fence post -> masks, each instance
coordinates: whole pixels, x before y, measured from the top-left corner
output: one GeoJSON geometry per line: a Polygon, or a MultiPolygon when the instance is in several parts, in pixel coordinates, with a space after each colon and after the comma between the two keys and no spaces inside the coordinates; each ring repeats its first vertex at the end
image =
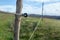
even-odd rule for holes
{"type": "Polygon", "coordinates": [[[15,18],[14,29],[14,40],[19,40],[19,39],[20,27],[21,20],[21,16],[17,15],[16,14],[21,14],[22,8],[22,0],[17,0],[16,3],[16,10],[15,18]]]}
{"type": "Polygon", "coordinates": [[[42,22],[43,20],[43,16],[44,10],[43,6],[44,8],[44,2],[42,2],[42,22]]]}

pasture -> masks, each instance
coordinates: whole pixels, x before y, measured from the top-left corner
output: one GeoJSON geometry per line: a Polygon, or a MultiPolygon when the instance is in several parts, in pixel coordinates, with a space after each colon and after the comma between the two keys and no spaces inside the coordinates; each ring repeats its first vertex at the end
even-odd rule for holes
{"type": "MultiPolygon", "coordinates": [[[[38,27],[33,36],[31,40],[60,40],[60,20],[52,19],[47,18],[43,18],[43,22],[41,19],[42,18],[36,18],[30,17],[24,18],[26,17],[22,17],[21,24],[21,28],[20,32],[21,30],[20,35],[20,39],[23,40],[28,40],[32,33],[38,22],[39,22],[39,25],[36,27],[38,27]]],[[[14,22],[14,15],[10,14],[8,14],[0,13],[0,40],[13,40],[13,35],[14,37],[13,32],[14,26],[13,28],[14,22]]]]}

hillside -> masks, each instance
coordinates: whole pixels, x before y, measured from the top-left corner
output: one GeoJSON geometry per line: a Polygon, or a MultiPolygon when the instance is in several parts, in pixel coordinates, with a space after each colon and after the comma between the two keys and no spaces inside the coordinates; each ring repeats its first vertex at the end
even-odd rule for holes
{"type": "MultiPolygon", "coordinates": [[[[43,18],[47,18],[56,19],[60,19],[60,16],[55,16],[47,15],[43,15],[43,18]]],[[[42,17],[42,15],[36,14],[29,14],[29,17],[38,17],[38,18],[42,17]]]]}
{"type": "MultiPolygon", "coordinates": [[[[32,33],[38,22],[40,21],[39,25],[36,27],[38,27],[33,36],[31,40],[60,40],[60,20],[51,19],[47,18],[44,18],[43,21],[40,20],[41,18],[40,19],[38,18],[27,17],[27,18],[22,17],[21,24],[21,30],[19,31],[21,31],[20,35],[20,39],[23,40],[28,40],[32,33]]],[[[13,26],[14,20],[14,16],[15,15],[9,14],[0,13],[0,40],[13,40],[13,28],[14,30],[13,26]]]]}

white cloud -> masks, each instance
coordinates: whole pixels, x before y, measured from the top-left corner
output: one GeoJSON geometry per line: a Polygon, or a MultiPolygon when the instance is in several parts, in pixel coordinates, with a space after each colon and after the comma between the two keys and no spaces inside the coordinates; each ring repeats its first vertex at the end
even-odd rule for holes
{"type": "Polygon", "coordinates": [[[26,4],[25,4],[22,11],[22,12],[26,13],[25,12],[32,14],[30,13],[39,14],[41,10],[41,9],[37,7],[26,4]]]}
{"type": "Polygon", "coordinates": [[[60,0],[28,0],[26,1],[38,2],[55,2],[60,0]]]}
{"type": "MultiPolygon", "coordinates": [[[[44,15],[60,15],[60,3],[52,3],[50,4],[44,5],[44,15]]],[[[30,13],[38,14],[42,14],[42,10],[41,9],[43,8],[34,6],[28,4],[24,4],[23,7],[23,8],[22,12],[25,13],[25,12],[30,13]]],[[[15,12],[16,8],[16,6],[12,5],[0,5],[0,10],[10,12],[15,12]]]]}
{"type": "Polygon", "coordinates": [[[47,15],[45,14],[50,15],[60,15],[60,3],[52,3],[54,4],[49,4],[44,6],[44,14],[47,15]]]}
{"type": "Polygon", "coordinates": [[[12,5],[0,5],[0,10],[2,11],[11,12],[15,12],[16,7],[12,5]]]}
{"type": "MultiPolygon", "coordinates": [[[[60,15],[60,3],[52,3],[54,4],[50,4],[44,5],[44,15],[60,15]]],[[[38,14],[42,14],[42,10],[41,9],[43,8],[39,7],[41,8],[33,6],[26,4],[28,5],[24,5],[23,10],[23,12],[31,13],[38,14]]]]}
{"type": "Polygon", "coordinates": [[[42,1],[47,2],[50,0],[27,0],[30,1],[35,2],[33,1],[38,2],[44,2],[42,1]]]}

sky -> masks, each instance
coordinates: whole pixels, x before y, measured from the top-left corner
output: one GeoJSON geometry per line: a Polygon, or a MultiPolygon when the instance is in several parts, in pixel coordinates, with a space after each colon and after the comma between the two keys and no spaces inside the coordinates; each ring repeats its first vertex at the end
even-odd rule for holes
{"type": "MultiPolygon", "coordinates": [[[[22,13],[37,14],[42,14],[42,4],[44,1],[44,7],[43,14],[46,15],[53,15],[60,16],[60,0],[23,0],[23,4],[22,13]]],[[[17,11],[16,10],[16,0],[0,0],[0,11],[13,12],[17,11]]]]}

